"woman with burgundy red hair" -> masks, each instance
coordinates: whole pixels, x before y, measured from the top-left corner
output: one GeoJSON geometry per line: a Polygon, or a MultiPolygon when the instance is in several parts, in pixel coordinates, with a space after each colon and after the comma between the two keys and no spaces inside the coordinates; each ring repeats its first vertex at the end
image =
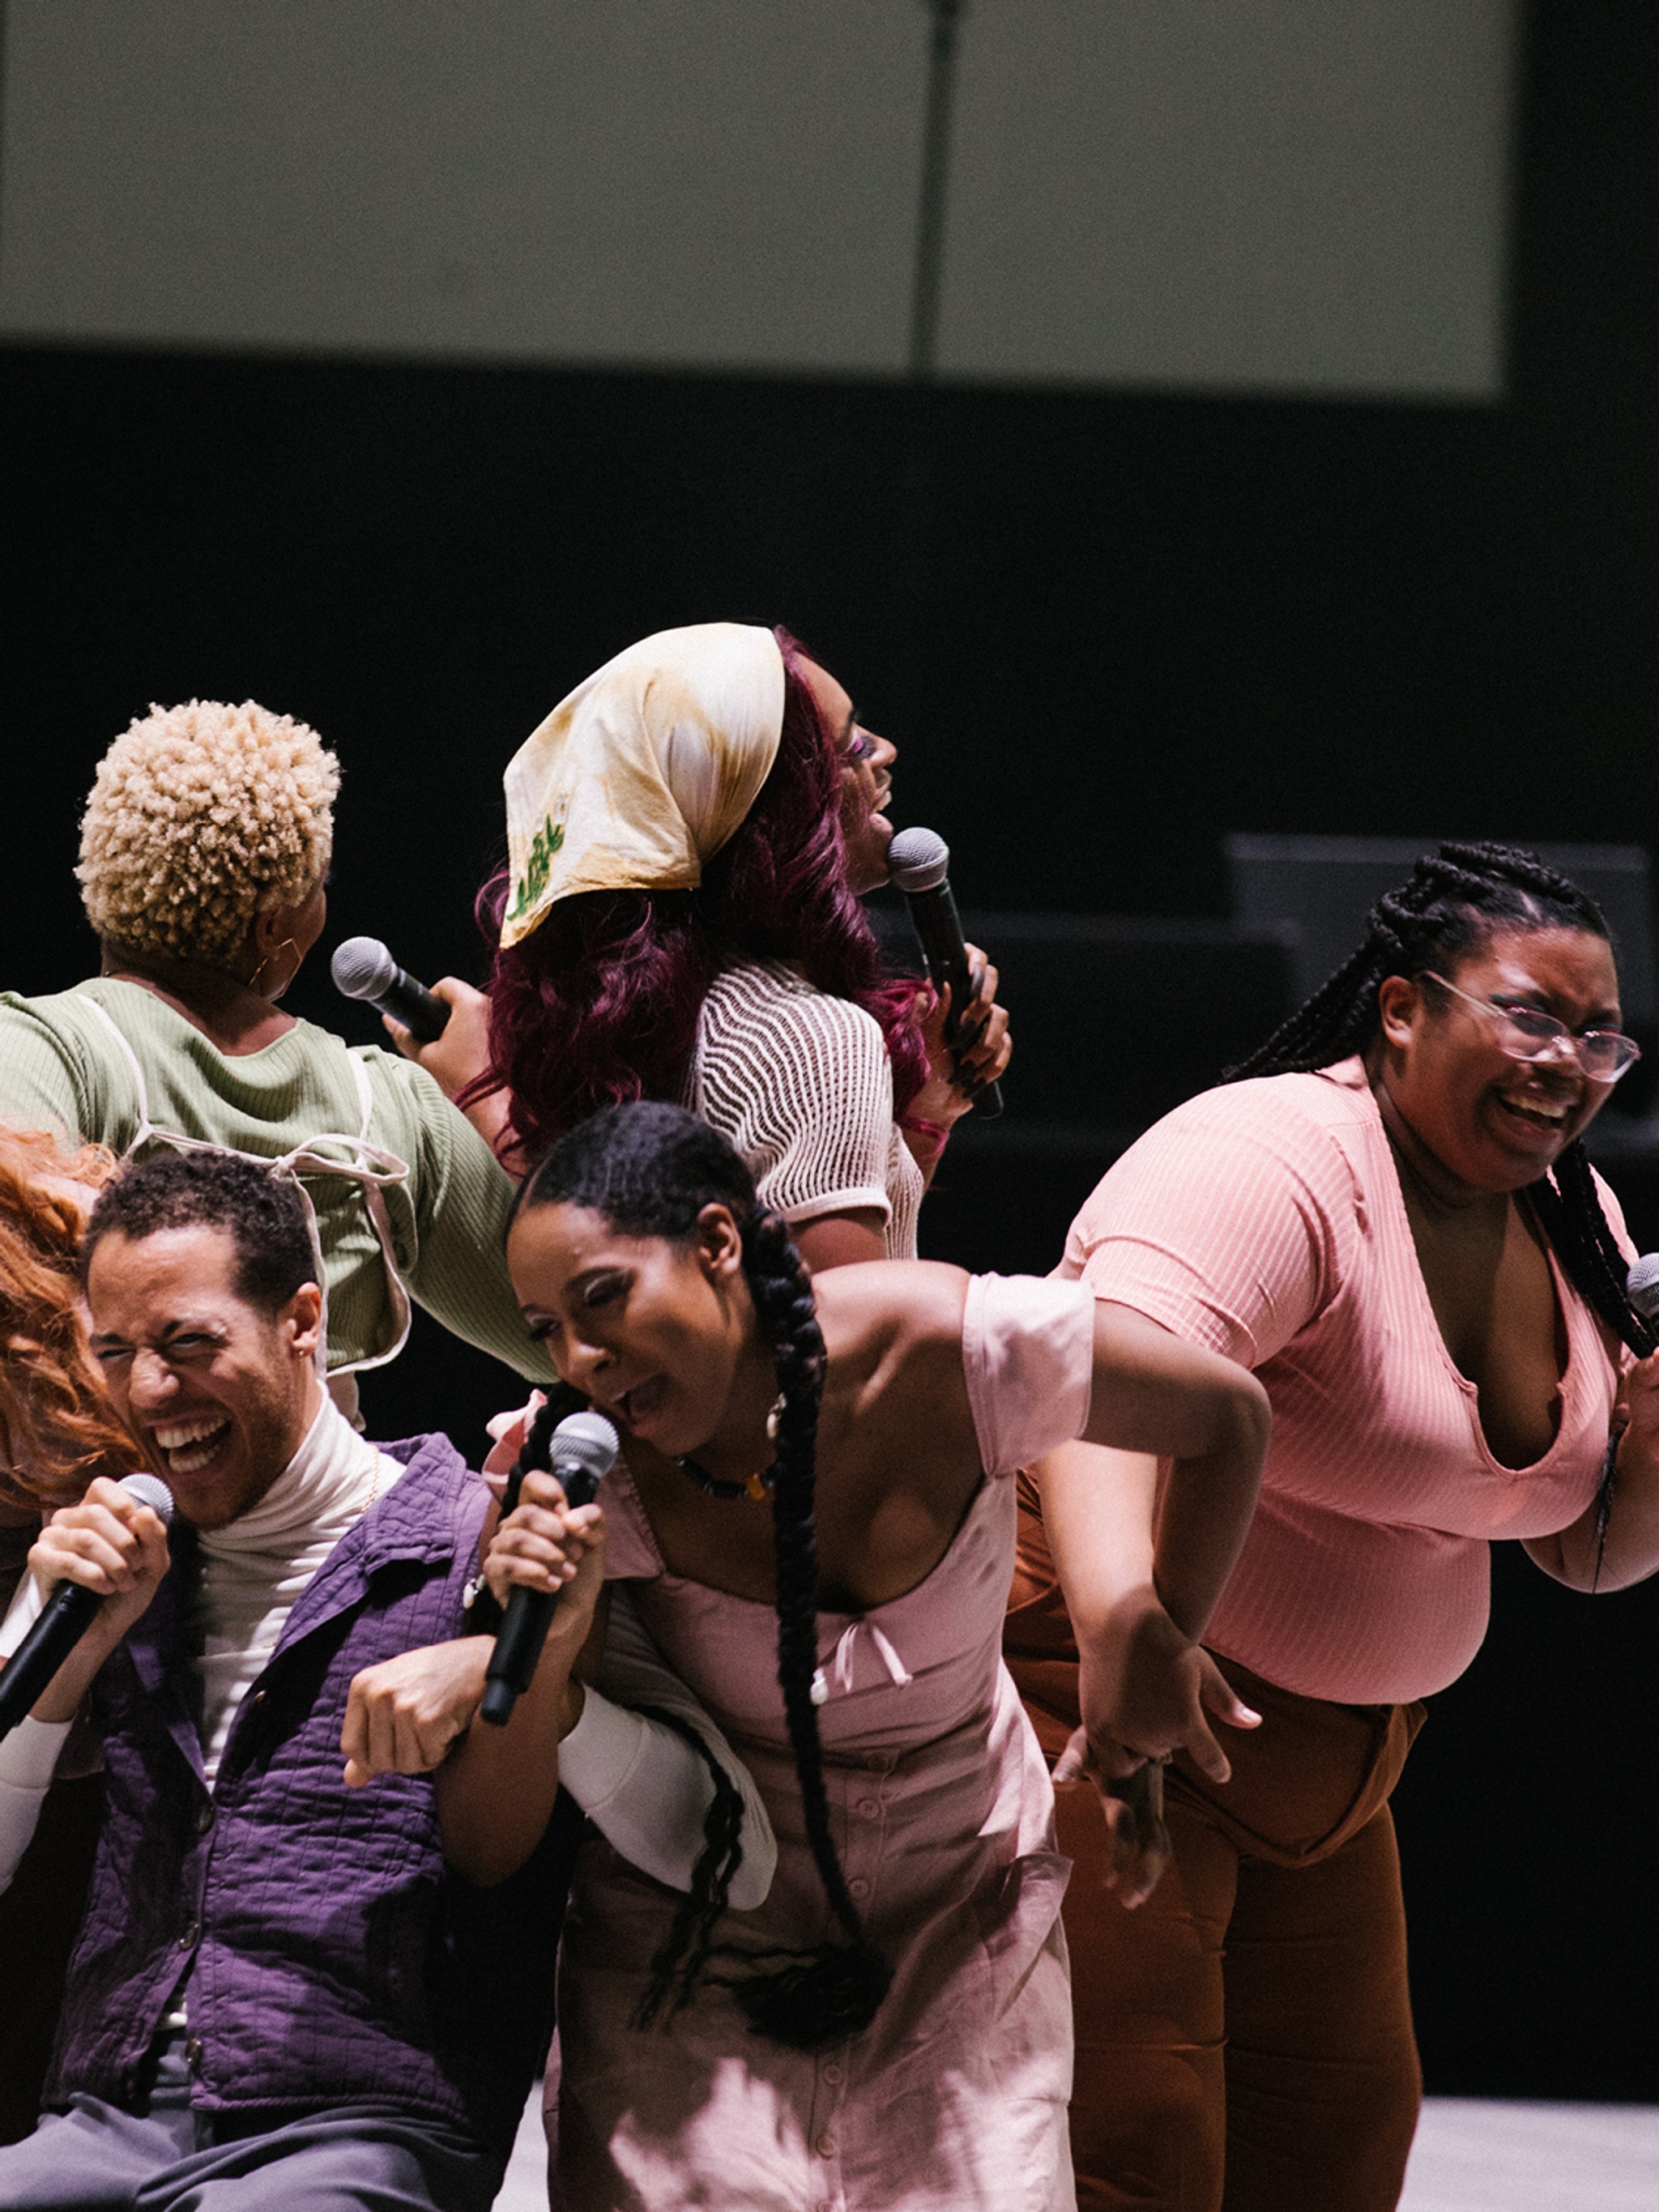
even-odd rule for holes
{"type": "Polygon", "coordinates": [[[510,1164],[535,1158],[558,1135],[600,1107],[645,1097],[678,1100],[721,1130],[755,1174],[761,1200],[787,1220],[810,1267],[915,1254],[916,1212],[950,1127],[1008,1060],[1007,1017],[994,1002],[996,973],[980,959],[966,1043],[954,1053],[943,1041],[945,1009],[912,983],[888,979],[859,896],[886,881],[890,744],[861,726],[846,690],[783,630],[711,623],[659,633],[628,648],[574,690],[530,738],[507,769],[509,864],[480,894],[479,918],[497,947],[487,997],[447,978],[436,990],[454,1011],[438,1043],[414,1050],[406,1031],[392,1031],[471,1115],[510,1164]]]}

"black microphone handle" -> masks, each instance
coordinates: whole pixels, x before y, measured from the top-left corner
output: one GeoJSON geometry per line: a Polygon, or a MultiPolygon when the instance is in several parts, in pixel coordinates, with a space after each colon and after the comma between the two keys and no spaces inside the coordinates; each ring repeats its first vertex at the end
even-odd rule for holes
{"type": "Polygon", "coordinates": [[[0,1738],[7,1735],[27,1717],[88,1629],[103,1601],[100,1595],[77,1583],[62,1580],[57,1584],[11,1660],[0,1671],[0,1738]]]}
{"type": "Polygon", "coordinates": [[[419,1044],[434,1042],[443,1033],[451,1009],[414,978],[398,968],[391,981],[369,1001],[384,1013],[388,1014],[408,1029],[419,1044]]]}
{"type": "MultiPolygon", "coordinates": [[[[518,1699],[530,1686],[562,1592],[540,1593],[518,1585],[511,1592],[487,1671],[485,1692],[479,1711],[483,1720],[496,1727],[507,1725],[518,1699]]],[[[556,1458],[551,1469],[564,1487],[568,1503],[574,1507],[591,1503],[598,1492],[599,1479],[586,1467],[567,1460],[562,1466],[556,1458]]]]}
{"type": "MultiPolygon", "coordinates": [[[[948,881],[929,890],[904,893],[912,923],[923,951],[933,986],[939,992],[950,986],[951,1003],[945,1030],[946,1042],[954,1045],[961,1026],[961,1011],[970,1003],[973,988],[962,924],[948,881]]],[[[996,1118],[1005,1110],[1000,1084],[992,1082],[975,1094],[971,1111],[983,1118],[996,1118]]]]}

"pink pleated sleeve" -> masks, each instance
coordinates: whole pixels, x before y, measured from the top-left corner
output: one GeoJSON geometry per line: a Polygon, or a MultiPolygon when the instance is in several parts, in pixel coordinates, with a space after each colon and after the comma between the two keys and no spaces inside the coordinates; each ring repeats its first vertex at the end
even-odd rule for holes
{"type": "Polygon", "coordinates": [[[970,1278],[963,1315],[963,1352],[964,1374],[983,1468],[988,1475],[1007,1475],[1081,1434],[1087,1421],[1091,1397],[1095,1298],[1085,1285],[1055,1279],[988,1274],[970,1278]]]}

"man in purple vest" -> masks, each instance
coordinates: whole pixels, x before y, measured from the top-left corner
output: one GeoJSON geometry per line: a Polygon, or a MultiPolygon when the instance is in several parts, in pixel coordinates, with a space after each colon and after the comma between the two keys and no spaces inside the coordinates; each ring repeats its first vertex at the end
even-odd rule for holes
{"type": "MultiPolygon", "coordinates": [[[[442,1654],[403,1658],[460,1636],[489,1492],[441,1436],[377,1449],[351,1431],[317,1380],[323,1307],[305,1215],[293,1187],[233,1155],[165,1155],[127,1170],[101,1194],[88,1231],[85,1269],[94,1351],[115,1401],[174,1495],[173,1530],[107,1480],[46,1528],[0,1649],[15,1649],[24,1616],[64,1577],[103,1595],[100,1613],[26,1722],[0,1745],[0,1887],[10,1878],[69,1725],[88,1698],[106,1747],[105,1826],[37,2131],[0,2153],[0,2208],[236,2207],[479,2212],[491,2202],[550,2033],[554,1949],[580,1815],[565,1798],[531,1864],[493,1890],[473,1889],[442,1863],[430,1774],[392,1772],[348,1788],[340,1741],[356,1681],[357,1736],[366,1692],[404,1725],[428,1672],[444,1705],[442,1654]]],[[[561,1776],[617,1844],[662,1878],[688,1883],[710,1789],[702,1761],[678,1734],[572,1686],[571,1668],[592,1617],[602,1538],[593,1529],[586,1569],[568,1588],[530,1698],[563,1699],[561,1776]],[[629,1841],[672,1803],[684,1845],[629,1841]]],[[[747,1832],[764,1894],[769,1838],[750,1820],[747,1832]]],[[[674,1703],[674,1688],[636,1676],[641,1699],[674,1703]]],[[[718,1741],[710,1746],[741,1786],[748,1780],[718,1741]]]]}

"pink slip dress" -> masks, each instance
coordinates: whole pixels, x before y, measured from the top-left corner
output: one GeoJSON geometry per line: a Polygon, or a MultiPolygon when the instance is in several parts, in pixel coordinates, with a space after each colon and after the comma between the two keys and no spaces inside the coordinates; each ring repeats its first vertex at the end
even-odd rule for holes
{"type": "MultiPolygon", "coordinates": [[[[819,1614],[820,1724],[833,1831],[850,1888],[872,1936],[896,1967],[891,1991],[864,2033],[812,2053],[785,2049],[750,2030],[727,1990],[705,1984],[665,2031],[629,2025],[678,1899],[591,1834],[580,1857],[561,1964],[560,2040],[548,2080],[552,2202],[558,2212],[1066,2212],[1075,2202],[1066,2130],[1073,2050],[1069,1978],[1059,1911],[1070,1863],[1054,1850],[1052,1792],[1045,1762],[1000,1653],[1016,1534],[1013,1469],[1084,1427],[1091,1380],[1093,1298],[1081,1285],[987,1276],[969,1285],[963,1358],[986,1474],[948,1550],[920,1585],[863,1615],[819,1614]]],[[[779,1869],[764,1905],[725,1917],[718,1938],[751,1949],[811,1944],[836,1932],[808,1844],[777,1681],[775,1609],[667,1572],[631,1479],[620,1462],[605,1491],[610,1572],[629,1581],[637,1611],[664,1655],[750,1767],[777,1833],[779,1869]]]]}

